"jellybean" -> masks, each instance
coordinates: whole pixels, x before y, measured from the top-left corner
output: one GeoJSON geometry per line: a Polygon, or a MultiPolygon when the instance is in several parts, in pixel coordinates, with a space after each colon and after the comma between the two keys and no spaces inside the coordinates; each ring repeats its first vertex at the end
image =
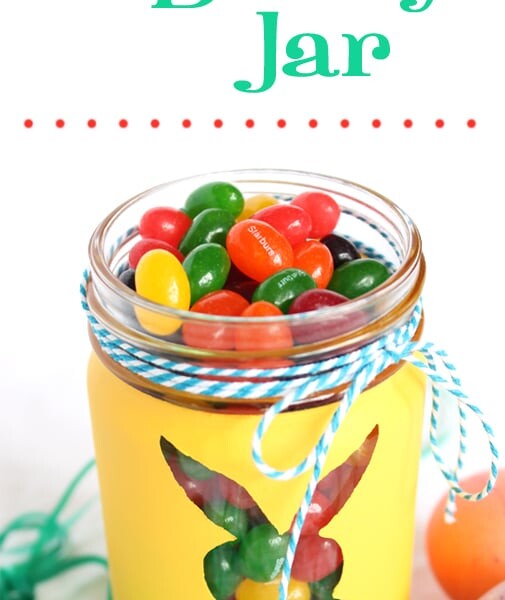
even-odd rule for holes
{"type": "Polygon", "coordinates": [[[218,483],[221,496],[229,503],[241,509],[247,510],[256,506],[254,499],[250,495],[247,490],[232,480],[224,476],[219,475],[218,483]]]}
{"type": "MultiPolygon", "coordinates": [[[[293,345],[293,338],[290,327],[285,323],[277,321],[272,323],[249,323],[239,326],[235,330],[235,346],[237,350],[274,350],[284,348],[291,348],[293,345]]],[[[282,311],[276,306],[270,302],[261,300],[253,303],[245,309],[241,316],[244,317],[278,317],[283,315],[282,311]]]]}
{"type": "Polygon", "coordinates": [[[307,191],[295,197],[292,201],[292,205],[301,207],[311,216],[312,226],[310,233],[310,238],[320,238],[329,234],[333,231],[339,221],[340,213],[340,208],[336,201],[330,196],[321,192],[307,191]]]}
{"type": "Polygon", "coordinates": [[[226,240],[226,246],[231,259],[238,269],[251,278],[257,281],[262,281],[280,270],[293,266],[293,252],[291,246],[284,236],[267,223],[251,219],[235,224],[230,230],[226,240]]]}
{"type": "Polygon", "coordinates": [[[181,469],[178,461],[171,464],[172,472],[176,480],[191,501],[200,508],[203,508],[204,503],[217,496],[218,490],[217,474],[209,479],[196,479],[189,476],[181,469]]]}
{"type": "Polygon", "coordinates": [[[287,548],[288,542],[288,534],[280,535],[273,525],[269,524],[262,524],[250,530],[243,538],[239,550],[239,563],[242,574],[246,577],[255,581],[264,582],[270,581],[276,578],[280,573],[287,548]]]}
{"type": "Polygon", "coordinates": [[[248,519],[246,511],[237,507],[222,499],[215,499],[205,503],[203,509],[208,518],[216,524],[225,529],[239,539],[243,537],[248,528],[248,519]]]}
{"type": "Polygon", "coordinates": [[[257,505],[248,510],[249,522],[251,528],[260,525],[264,524],[268,524],[269,522],[267,518],[262,511],[257,505]]]}
{"type": "MultiPolygon", "coordinates": [[[[263,323],[259,324],[249,323],[237,327],[235,331],[235,346],[237,350],[244,351],[249,351],[270,350],[288,348],[293,347],[293,339],[289,325],[282,322],[275,323],[263,323]]],[[[270,317],[283,316],[282,311],[272,303],[264,301],[254,302],[244,310],[241,316],[254,318],[261,317],[270,317]]]]}
{"type": "Polygon", "coordinates": [[[343,264],[360,258],[361,257],[359,252],[353,243],[345,238],[332,233],[324,237],[320,240],[330,251],[332,255],[335,269],[343,264]]]}
{"type": "MultiPolygon", "coordinates": [[[[189,319],[183,325],[182,332],[185,343],[190,346],[218,350],[229,350],[234,348],[234,332],[233,327],[222,322],[217,318],[208,323],[189,319]]],[[[219,290],[205,295],[191,307],[191,312],[220,316],[239,316],[249,304],[247,300],[238,294],[230,290],[219,290]]]]}
{"type": "Polygon", "coordinates": [[[335,587],[339,582],[341,578],[343,569],[343,562],[341,562],[339,566],[330,575],[318,581],[309,584],[313,600],[333,600],[333,591],[335,587]]]}
{"type": "Polygon", "coordinates": [[[215,548],[208,552],[204,559],[204,574],[206,582],[210,591],[216,600],[228,600],[235,590],[243,577],[237,571],[235,567],[238,542],[227,542],[215,548]]]}
{"type": "Polygon", "coordinates": [[[302,313],[327,308],[348,302],[348,299],[342,295],[327,289],[311,289],[301,293],[299,296],[297,296],[290,306],[289,311],[290,314],[302,313]]]}
{"type": "MultiPolygon", "coordinates": [[[[154,249],[143,255],[138,264],[135,274],[135,281],[137,293],[141,296],[153,302],[176,309],[187,310],[190,305],[190,285],[186,274],[181,264],[173,254],[161,249],[154,249]]],[[[159,335],[169,335],[178,329],[181,323],[179,319],[162,315],[147,309],[135,307],[136,316],[143,328],[152,333],[159,335]]]]}
{"type": "Polygon", "coordinates": [[[198,214],[179,246],[180,251],[185,255],[198,246],[205,243],[216,243],[224,246],[226,242],[226,237],[229,231],[235,223],[234,217],[228,211],[218,208],[209,208],[198,214]]]}
{"type": "MultiPolygon", "coordinates": [[[[348,315],[344,315],[327,313],[323,319],[314,316],[314,318],[310,317],[293,322],[291,327],[295,340],[300,344],[313,343],[341,335],[347,332],[353,323],[350,319],[348,315]]],[[[330,290],[323,289],[319,289],[306,290],[294,299],[289,308],[289,314],[297,314],[315,311],[332,307],[348,302],[347,298],[330,290]]]]}
{"type": "Polygon", "coordinates": [[[140,235],[144,238],[151,238],[160,240],[169,243],[176,248],[191,225],[191,218],[186,214],[180,210],[170,207],[158,207],[150,209],[144,213],[140,220],[139,227],[140,235]]]}
{"type": "Polygon", "coordinates": [[[205,480],[209,479],[215,475],[215,472],[209,469],[202,464],[196,461],[190,457],[180,452],[178,456],[178,461],[181,468],[185,474],[194,479],[199,480],[205,480]]]}
{"type": "Polygon", "coordinates": [[[358,297],[374,289],[386,281],[389,276],[389,271],[383,264],[374,259],[358,259],[346,263],[336,269],[327,287],[329,289],[341,294],[351,299],[358,297]]]}
{"type": "Polygon", "coordinates": [[[157,249],[163,249],[173,254],[181,263],[184,257],[181,252],[174,246],[166,242],[152,238],[146,238],[138,241],[131,249],[128,257],[128,261],[131,268],[135,269],[141,257],[150,250],[157,249]]]}
{"type": "MultiPolygon", "coordinates": [[[[250,579],[245,579],[241,582],[236,591],[236,600],[278,600],[279,596],[280,577],[272,581],[264,583],[257,582],[250,579]]],[[[288,592],[286,600],[310,600],[311,597],[309,584],[291,579],[288,585],[288,592]]]]}
{"type": "Polygon", "coordinates": [[[225,210],[235,218],[240,215],[244,207],[244,199],[242,194],[236,187],[229,183],[221,182],[212,182],[203,185],[192,192],[188,197],[185,204],[185,210],[188,215],[193,218],[204,210],[211,208],[216,208],[225,210]]]}
{"type": "Polygon", "coordinates": [[[191,251],[184,260],[183,267],[189,279],[191,292],[191,303],[194,303],[207,293],[221,289],[225,283],[230,269],[230,259],[224,247],[218,244],[212,243],[206,243],[198,246],[191,251]]]}
{"type": "Polygon", "coordinates": [[[334,469],[319,482],[313,496],[307,517],[302,528],[302,536],[315,534],[323,527],[329,523],[334,516],[340,512],[359,483],[369,464],[376,446],[378,437],[378,427],[375,427],[365,440],[361,446],[340,465],[334,469]]]}
{"type": "Polygon", "coordinates": [[[308,582],[314,582],[324,578],[331,574],[342,562],[342,552],[339,546],[335,540],[322,537],[318,535],[306,535],[300,537],[297,547],[292,568],[292,574],[295,579],[308,582]]]}
{"type": "Polygon", "coordinates": [[[314,535],[318,534],[321,528],[328,524],[335,514],[332,510],[331,499],[318,489],[316,489],[314,493],[302,528],[301,535],[303,536],[314,535]]]}
{"type": "Polygon", "coordinates": [[[233,284],[226,283],[224,287],[233,291],[234,291],[242,296],[250,302],[252,301],[252,297],[257,287],[258,283],[252,280],[244,280],[241,282],[237,282],[233,284]]]}
{"type": "Polygon", "coordinates": [[[119,276],[119,280],[125,285],[134,291],[136,290],[135,281],[135,270],[130,268],[122,272],[119,276]]]}
{"type": "Polygon", "coordinates": [[[286,203],[282,203],[262,209],[253,216],[254,220],[259,220],[268,223],[285,237],[292,246],[294,246],[306,240],[312,228],[312,221],[309,213],[304,210],[300,207],[286,203]]]}
{"type": "Polygon", "coordinates": [[[330,250],[323,244],[315,240],[307,240],[297,245],[294,249],[294,261],[293,266],[306,272],[314,279],[318,288],[326,288],[333,274],[334,269],[333,264],[333,260],[330,250]]]}
{"type": "Polygon", "coordinates": [[[316,288],[316,284],[312,278],[306,272],[299,269],[289,268],[276,273],[261,283],[257,288],[253,295],[253,302],[264,300],[276,305],[283,313],[287,312],[292,302],[298,295],[307,290],[316,288]]]}
{"type": "Polygon", "coordinates": [[[279,200],[276,199],[271,196],[262,194],[258,194],[250,197],[246,199],[244,204],[244,208],[242,212],[237,219],[237,221],[240,221],[251,218],[256,213],[262,209],[271,206],[279,204],[279,200]]]}

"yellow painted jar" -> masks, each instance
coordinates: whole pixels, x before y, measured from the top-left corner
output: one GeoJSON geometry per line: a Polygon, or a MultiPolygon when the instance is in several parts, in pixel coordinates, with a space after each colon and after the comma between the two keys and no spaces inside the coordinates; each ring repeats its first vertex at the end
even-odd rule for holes
{"type": "MultiPolygon", "coordinates": [[[[98,324],[124,342],[171,363],[218,369],[262,369],[316,363],[364,346],[405,323],[419,300],[425,271],[418,230],[396,205],[371,190],[336,178],[291,171],[250,170],[209,174],[175,181],[140,194],[118,208],[99,225],[90,242],[91,276],[87,290],[89,307],[98,324]],[[310,189],[332,195],[343,209],[337,231],[363,243],[363,253],[378,252],[393,266],[393,274],[381,287],[347,304],[311,314],[302,323],[316,334],[290,348],[253,351],[207,349],[206,340],[217,326],[237,331],[251,326],[250,320],[237,317],[216,317],[172,310],[147,301],[119,282],[117,275],[138,235],[135,228],[146,209],[161,205],[182,206],[191,191],[209,181],[231,181],[247,198],[263,193],[284,200],[310,189]],[[136,317],[140,310],[196,326],[202,342],[186,346],[179,330],[168,336],[158,336],[143,329],[136,317]],[[331,324],[336,317],[341,325],[337,335],[331,324]]],[[[114,600],[275,600],[287,537],[309,481],[310,471],[290,480],[274,480],[258,471],[250,447],[262,413],[280,397],[255,399],[228,398],[176,389],[149,380],[120,365],[91,334],[92,352],[88,374],[89,395],[114,600]]],[[[417,473],[421,447],[425,377],[411,365],[400,363],[383,371],[356,400],[334,437],[301,535],[287,600],[408,600],[410,592],[417,473]]],[[[264,459],[277,469],[289,469],[309,454],[341,401],[344,385],[311,395],[277,416],[263,441],[264,459]]],[[[293,314],[268,321],[290,326],[295,332],[300,323],[293,314]]],[[[422,321],[412,339],[420,337],[422,321]]]]}

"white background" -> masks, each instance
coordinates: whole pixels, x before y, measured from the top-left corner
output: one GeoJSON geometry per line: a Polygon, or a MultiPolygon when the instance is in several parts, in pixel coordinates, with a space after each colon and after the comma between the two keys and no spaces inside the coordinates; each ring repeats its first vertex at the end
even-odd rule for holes
{"type": "MultiPolygon", "coordinates": [[[[211,170],[250,167],[292,168],[331,174],[363,183],[401,204],[421,229],[429,271],[424,295],[427,318],[426,337],[449,351],[472,398],[484,408],[501,442],[504,434],[502,281],[503,277],[503,99],[501,79],[503,51],[497,0],[437,2],[426,13],[408,14],[400,9],[398,0],[292,0],[288,2],[216,0],[205,8],[189,10],[153,10],[145,0],[88,0],[84,2],[25,0],[0,5],[0,224],[0,318],[0,524],[22,511],[48,510],[68,481],[93,453],[85,388],[85,369],[89,347],[78,295],[79,277],[87,262],[87,241],[97,222],[117,204],[148,187],[178,177],[211,170]],[[258,84],[262,66],[261,22],[256,11],[277,11],[279,15],[279,57],[288,38],[304,31],[318,32],[329,39],[332,67],[345,70],[346,56],[341,34],[384,33],[391,42],[391,56],[385,61],[365,60],[371,78],[289,78],[280,74],[273,89],[263,94],[243,94],[232,89],[235,79],[251,79],[258,84]],[[86,126],[89,117],[98,120],[95,130],[86,126]],[[370,126],[376,117],[383,121],[380,130],[370,126]],[[317,129],[307,127],[310,118],[319,119],[317,129]],[[257,123],[251,130],[243,125],[249,117],[257,123]],[[440,117],[447,123],[441,130],[433,124],[440,117]],[[350,119],[349,129],[340,128],[340,119],[350,119]],[[162,122],[157,130],[149,125],[154,117],[162,122]],[[185,117],[193,122],[188,130],[180,125],[185,117]],[[217,117],[225,122],[220,130],[212,125],[217,117]],[[288,122],[283,130],[275,125],[280,117],[288,122]],[[407,117],[415,122],[410,130],[402,125],[407,117]],[[22,125],[27,117],[35,123],[30,130],[22,125]],[[122,117],[130,122],[124,130],[117,125],[122,117]],[[477,128],[469,129],[465,122],[476,118],[477,128]],[[55,128],[57,118],[65,119],[65,128],[55,128]]],[[[419,529],[443,485],[431,460],[427,460],[420,483],[419,529]]],[[[486,446],[480,437],[470,444],[470,470],[487,468],[486,446]]],[[[442,598],[439,592],[430,591],[429,600],[442,598]]]]}

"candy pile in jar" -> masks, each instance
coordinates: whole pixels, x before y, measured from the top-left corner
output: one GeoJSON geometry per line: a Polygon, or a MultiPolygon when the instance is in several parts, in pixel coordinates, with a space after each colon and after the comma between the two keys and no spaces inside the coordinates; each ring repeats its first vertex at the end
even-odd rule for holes
{"type": "MultiPolygon", "coordinates": [[[[265,195],[254,195],[245,200],[239,189],[229,183],[213,181],[191,192],[182,209],[165,206],[152,208],[142,215],[138,228],[141,239],[131,248],[128,258],[129,267],[119,275],[120,281],[148,300],[172,308],[225,317],[274,317],[286,314],[298,314],[338,305],[365,294],[382,284],[391,274],[380,261],[362,256],[349,240],[335,233],[341,211],[339,205],[330,195],[317,191],[305,191],[287,202],[265,195]]],[[[292,328],[285,322],[241,328],[209,327],[168,317],[155,318],[147,309],[137,308],[137,319],[145,330],[160,336],[168,336],[180,329],[185,345],[219,350],[257,351],[287,348],[321,339],[321,328],[292,328]]]]}

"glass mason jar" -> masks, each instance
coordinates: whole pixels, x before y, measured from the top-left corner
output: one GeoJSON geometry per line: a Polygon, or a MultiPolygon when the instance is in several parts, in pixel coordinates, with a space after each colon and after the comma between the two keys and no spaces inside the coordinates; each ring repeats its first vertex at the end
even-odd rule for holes
{"type": "MultiPolygon", "coordinates": [[[[263,369],[317,362],[364,346],[407,322],[419,299],[425,272],[419,232],[400,208],[372,190],[337,178],[292,171],[246,170],[208,174],[174,181],[139,194],[109,214],[93,233],[90,245],[91,277],[87,287],[89,309],[100,325],[126,343],[175,364],[213,367],[212,376],[216,382],[231,380],[221,369],[263,369]],[[364,296],[338,306],[306,314],[264,318],[220,317],[170,309],[148,301],[121,283],[117,276],[139,234],[136,226],[145,210],[157,206],[182,207],[188,195],[202,184],[214,181],[228,181],[240,189],[246,198],[265,193],[284,200],[311,189],[330,194],[343,209],[337,231],[359,241],[363,254],[381,254],[393,273],[384,284],[364,296]],[[283,348],[268,347],[247,351],[211,346],[216,333],[231,335],[260,325],[266,338],[275,339],[275,327],[290,327],[297,343],[283,348]],[[174,323],[171,335],[157,335],[143,328],[141,314],[174,323]],[[192,327],[192,346],[186,344],[180,330],[192,327]]],[[[309,480],[310,472],[285,481],[270,479],[259,471],[252,458],[251,441],[265,408],[279,400],[278,396],[256,399],[220,398],[210,393],[173,389],[135,374],[106,353],[91,332],[93,350],[89,364],[88,387],[114,600],[263,600],[278,598],[279,571],[287,537],[309,480]]],[[[300,540],[292,574],[289,599],[298,600],[408,600],[410,587],[416,484],[421,445],[425,388],[424,376],[409,364],[400,363],[384,370],[355,401],[333,440],[300,540]]],[[[344,386],[310,395],[276,417],[263,442],[264,459],[277,469],[289,469],[309,454],[341,400],[344,386]]],[[[421,334],[422,321],[412,339],[421,334]]]]}

